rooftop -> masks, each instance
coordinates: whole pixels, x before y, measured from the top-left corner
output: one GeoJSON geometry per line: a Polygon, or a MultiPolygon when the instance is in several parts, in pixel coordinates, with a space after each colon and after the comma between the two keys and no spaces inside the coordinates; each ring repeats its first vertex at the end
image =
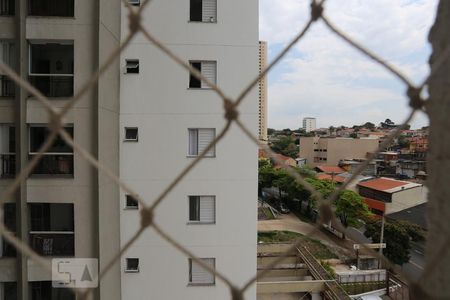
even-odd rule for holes
{"type": "Polygon", "coordinates": [[[328,173],[333,173],[337,174],[344,173],[345,171],[345,170],[337,166],[332,166],[320,165],[315,168],[319,169],[321,172],[328,173]]]}
{"type": "Polygon", "coordinates": [[[422,186],[423,185],[412,182],[395,180],[396,179],[387,178],[381,177],[383,178],[372,179],[374,180],[369,180],[358,183],[358,186],[366,187],[375,190],[391,193],[397,192],[406,189],[408,189],[422,186]]]}

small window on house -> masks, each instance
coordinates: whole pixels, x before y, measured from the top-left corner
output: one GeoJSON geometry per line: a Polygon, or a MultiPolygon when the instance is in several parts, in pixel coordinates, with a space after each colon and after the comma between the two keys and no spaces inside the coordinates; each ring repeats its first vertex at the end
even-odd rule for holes
{"type": "Polygon", "coordinates": [[[126,267],[125,272],[139,272],[139,258],[126,258],[126,267]]]}
{"type": "MultiPolygon", "coordinates": [[[[188,145],[188,156],[197,156],[204,152],[208,146],[215,138],[215,129],[211,128],[203,128],[199,129],[188,129],[189,140],[188,145]]],[[[205,154],[205,157],[215,157],[215,145],[205,154]]]]}
{"type": "MultiPolygon", "coordinates": [[[[206,269],[198,263],[192,259],[189,259],[189,285],[215,285],[215,275],[206,269]]],[[[214,270],[215,268],[215,258],[200,258],[200,260],[209,267],[214,270]]]]}
{"type": "Polygon", "coordinates": [[[125,130],[125,141],[138,141],[138,128],[136,127],[126,127],[125,130]]]}
{"type": "Polygon", "coordinates": [[[127,59],[126,62],[126,73],[129,74],[138,74],[139,72],[139,60],[137,59],[127,59]]]}
{"type": "Polygon", "coordinates": [[[126,208],[129,209],[138,209],[139,207],[139,203],[137,199],[131,195],[126,195],[126,208]]]}
{"type": "MultiPolygon", "coordinates": [[[[217,65],[216,61],[189,61],[190,65],[194,68],[198,70],[201,74],[203,76],[210,82],[216,84],[216,79],[217,65]]],[[[189,84],[189,88],[197,88],[206,89],[211,88],[203,81],[202,81],[196,77],[193,73],[190,73],[189,84]]]]}
{"type": "Polygon", "coordinates": [[[140,0],[128,0],[128,3],[131,5],[136,6],[140,6],[140,0]]]}
{"type": "Polygon", "coordinates": [[[211,23],[215,23],[217,18],[217,0],[190,0],[190,21],[197,22],[211,23]]]}
{"type": "Polygon", "coordinates": [[[189,196],[189,223],[215,223],[215,196],[189,196]]]}

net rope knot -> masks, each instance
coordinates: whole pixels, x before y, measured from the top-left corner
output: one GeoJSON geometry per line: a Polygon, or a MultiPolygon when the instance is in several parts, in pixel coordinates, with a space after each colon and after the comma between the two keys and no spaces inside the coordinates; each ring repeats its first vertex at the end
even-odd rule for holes
{"type": "Polygon", "coordinates": [[[154,214],[153,215],[153,210],[149,208],[145,208],[141,210],[141,227],[144,228],[151,226],[153,222],[154,214]]]}
{"type": "Polygon", "coordinates": [[[231,292],[231,299],[234,300],[244,300],[244,298],[242,294],[241,290],[233,286],[230,288],[231,292]]]}
{"type": "Polygon", "coordinates": [[[312,1],[311,2],[311,20],[313,21],[317,21],[322,15],[323,11],[323,7],[321,3],[318,3],[314,0],[312,1]]]}
{"type": "Polygon", "coordinates": [[[227,121],[231,121],[236,120],[239,114],[234,104],[231,100],[227,99],[224,99],[225,119],[226,117],[227,121]]]}
{"type": "Polygon", "coordinates": [[[420,95],[421,91],[421,89],[415,87],[409,86],[407,92],[407,96],[408,96],[410,100],[409,105],[415,110],[421,110],[424,106],[425,102],[420,95]]]}

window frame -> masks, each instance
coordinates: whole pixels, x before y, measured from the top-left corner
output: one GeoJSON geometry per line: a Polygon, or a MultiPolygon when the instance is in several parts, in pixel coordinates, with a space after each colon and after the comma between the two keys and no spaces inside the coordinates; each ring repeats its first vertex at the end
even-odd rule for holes
{"type": "Polygon", "coordinates": [[[213,24],[217,24],[218,22],[218,2],[219,1],[215,0],[215,17],[210,17],[209,21],[203,21],[203,10],[204,0],[201,0],[200,9],[201,9],[200,14],[200,20],[193,20],[192,17],[192,2],[195,0],[190,0],[189,3],[188,19],[188,23],[194,23],[213,24]],[[213,18],[213,20],[210,19],[213,18]]]}
{"type": "MultiPolygon", "coordinates": [[[[213,83],[217,85],[218,79],[218,61],[216,60],[211,60],[205,59],[203,60],[193,59],[188,61],[189,65],[198,70],[203,77],[204,75],[204,68],[203,64],[206,63],[214,63],[215,67],[215,73],[214,75],[215,79],[213,83]],[[200,65],[200,69],[196,68],[192,65],[197,63],[201,64],[200,65]]],[[[212,90],[212,88],[204,83],[204,81],[194,76],[189,71],[189,75],[188,90],[212,90]],[[191,81],[193,80],[198,81],[200,85],[199,87],[191,87],[191,81]]]]}
{"type": "MultiPolygon", "coordinates": [[[[200,150],[199,152],[199,130],[212,130],[213,132],[213,137],[212,142],[216,137],[216,128],[213,128],[209,127],[207,128],[188,128],[188,139],[187,148],[188,146],[187,153],[187,157],[190,158],[194,158],[200,156],[201,152],[200,150]],[[191,136],[190,132],[195,130],[197,132],[196,145],[197,154],[193,154],[190,152],[191,148],[191,136]]],[[[218,145],[214,145],[214,147],[208,151],[212,151],[212,155],[208,155],[208,153],[205,153],[205,156],[202,158],[215,158],[216,156],[216,146],[218,145]]]]}
{"type": "Polygon", "coordinates": [[[140,271],[139,265],[140,259],[136,257],[129,257],[125,258],[125,268],[124,272],[127,273],[139,273],[140,271]],[[130,269],[129,266],[129,262],[132,260],[136,260],[137,262],[137,267],[134,269],[130,269]]]}
{"type": "Polygon", "coordinates": [[[125,206],[124,208],[128,210],[138,210],[139,208],[139,201],[130,194],[126,194],[125,197],[125,206]],[[129,198],[131,201],[135,201],[136,205],[128,205],[129,201],[128,203],[129,198]]]}
{"type": "MultiPolygon", "coordinates": [[[[188,286],[215,286],[216,284],[216,277],[214,273],[213,273],[209,275],[212,275],[212,282],[206,283],[193,282],[192,279],[192,267],[193,263],[197,263],[191,258],[188,258],[188,286]]],[[[216,258],[214,257],[206,257],[202,258],[198,258],[198,259],[203,261],[208,260],[213,260],[213,269],[216,270],[216,258]]],[[[206,272],[210,273],[209,271],[205,270],[206,272]]]]}
{"type": "Polygon", "coordinates": [[[125,127],[124,128],[124,136],[123,141],[126,142],[138,142],[139,140],[139,128],[136,126],[127,126],[125,127]],[[126,137],[127,133],[127,130],[131,130],[134,129],[136,130],[136,138],[134,139],[129,139],[126,137]]]}
{"type": "Polygon", "coordinates": [[[140,60],[138,59],[134,59],[128,58],[130,59],[125,59],[125,74],[140,74],[140,60]],[[137,66],[133,68],[137,70],[137,72],[129,72],[129,70],[133,70],[134,69],[128,66],[129,63],[133,63],[137,64],[137,66]]]}
{"type": "Polygon", "coordinates": [[[190,225],[212,225],[216,224],[216,215],[217,217],[216,210],[216,196],[214,195],[189,195],[188,198],[188,219],[187,224],[190,225]],[[214,208],[213,215],[213,221],[202,221],[200,212],[201,210],[201,198],[203,197],[212,197],[213,199],[214,208]],[[191,220],[191,201],[195,196],[197,200],[197,210],[198,220],[191,220]]]}

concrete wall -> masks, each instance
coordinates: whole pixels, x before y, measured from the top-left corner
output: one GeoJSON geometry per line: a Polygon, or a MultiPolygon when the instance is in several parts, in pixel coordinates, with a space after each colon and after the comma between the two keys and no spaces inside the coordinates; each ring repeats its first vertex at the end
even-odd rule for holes
{"type": "Polygon", "coordinates": [[[423,203],[427,202],[426,194],[424,186],[417,187],[393,193],[392,196],[392,203],[386,203],[386,214],[388,214],[403,210],[423,203]]]}
{"type": "MultiPolygon", "coordinates": [[[[150,204],[180,171],[193,160],[187,157],[188,143],[188,128],[215,128],[218,134],[224,125],[222,100],[211,90],[200,90],[188,89],[189,73],[163,54],[139,34],[121,56],[121,115],[120,176],[150,204]],[[127,58],[140,59],[140,74],[123,74],[124,63],[127,58]],[[124,127],[139,127],[139,142],[123,142],[124,127]]],[[[256,213],[257,179],[257,148],[234,125],[223,141],[216,146],[216,157],[204,159],[168,196],[156,210],[156,222],[170,235],[198,256],[216,258],[216,268],[237,284],[241,284],[256,274],[256,213]],[[216,195],[216,223],[211,225],[188,225],[188,195],[216,195]]],[[[217,23],[201,23],[189,22],[189,1],[154,1],[145,12],[143,20],[145,26],[186,62],[190,60],[217,60],[217,83],[231,97],[237,96],[244,86],[258,74],[258,4],[256,0],[246,1],[218,1],[217,23]]],[[[121,261],[122,275],[122,299],[128,299],[165,299],[229,299],[229,289],[217,277],[215,286],[188,286],[189,271],[187,258],[159,237],[150,228],[123,256],[140,258],[140,273],[124,273],[125,259],[121,261]]],[[[241,119],[256,136],[258,128],[258,96],[256,88],[245,100],[239,110],[241,119]]],[[[121,209],[121,240],[124,244],[139,227],[139,211],[121,209]]],[[[127,34],[127,11],[122,7],[122,37],[127,34]]],[[[246,299],[255,299],[257,290],[253,286],[246,294],[246,299]]],[[[121,194],[121,208],[125,205],[125,195],[121,194]]]]}

